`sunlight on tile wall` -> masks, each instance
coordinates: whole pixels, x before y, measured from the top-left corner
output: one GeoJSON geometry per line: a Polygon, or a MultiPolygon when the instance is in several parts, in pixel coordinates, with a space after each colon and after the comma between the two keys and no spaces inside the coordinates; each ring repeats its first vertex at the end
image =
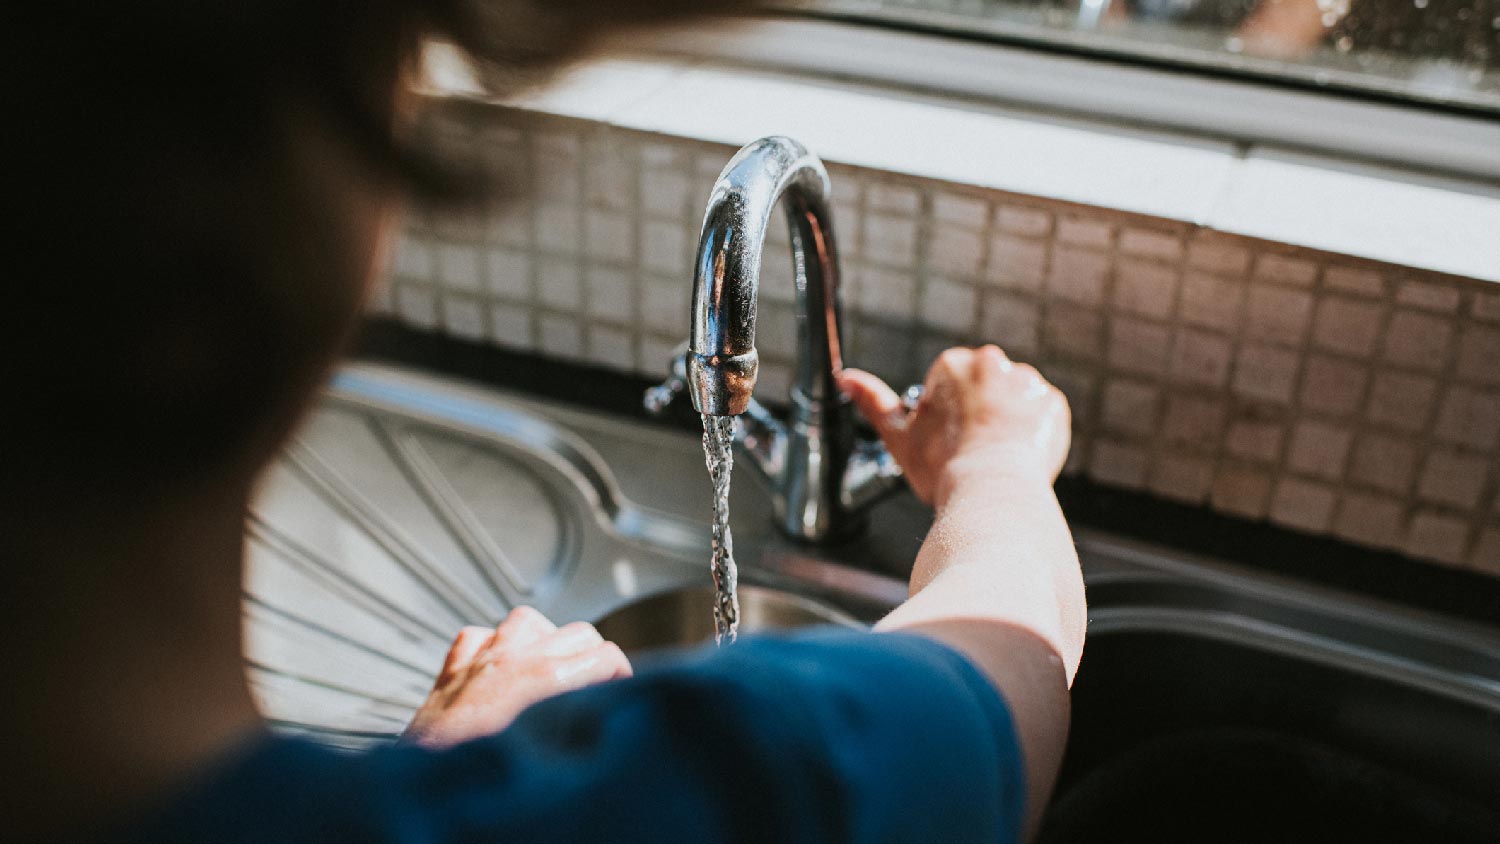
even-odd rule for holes
{"type": "MultiPolygon", "coordinates": [[[[1500,574],[1500,293],[1489,283],[1413,272],[1199,230],[1191,226],[830,164],[844,277],[847,361],[901,384],[919,379],[934,356],[948,345],[994,342],[1036,365],[1070,397],[1076,420],[1075,448],[1068,467],[1099,482],[1449,565],[1500,574]]],[[[409,324],[465,338],[656,377],[687,332],[692,254],[710,185],[734,149],[502,109],[456,106],[435,112],[432,131],[498,166],[508,164],[530,200],[471,214],[412,214],[392,268],[393,282],[375,306],[409,324]]],[[[784,227],[769,235],[758,327],[762,396],[785,394],[794,339],[791,270],[784,227]]]]}

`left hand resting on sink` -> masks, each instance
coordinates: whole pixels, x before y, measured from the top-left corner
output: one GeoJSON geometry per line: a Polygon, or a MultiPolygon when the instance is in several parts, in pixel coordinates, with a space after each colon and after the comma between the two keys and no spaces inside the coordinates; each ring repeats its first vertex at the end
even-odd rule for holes
{"type": "Polygon", "coordinates": [[[497,628],[466,627],[456,636],[432,691],[403,735],[403,740],[437,748],[498,732],[506,727],[526,707],[548,697],[585,686],[631,675],[631,666],[619,647],[604,640],[592,625],[579,621],[559,628],[530,606],[515,607],[497,628]]]}

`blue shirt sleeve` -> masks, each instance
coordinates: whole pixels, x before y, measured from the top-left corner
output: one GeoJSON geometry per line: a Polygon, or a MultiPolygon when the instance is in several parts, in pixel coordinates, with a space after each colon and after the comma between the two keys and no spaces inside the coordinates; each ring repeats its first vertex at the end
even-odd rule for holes
{"type": "Polygon", "coordinates": [[[1020,840],[1025,793],[1021,752],[1008,709],[992,686],[962,655],[920,636],[817,630],[786,637],[753,637],[721,650],[710,648],[622,681],[554,698],[527,710],[507,731],[441,752],[398,747],[371,758],[370,831],[384,840],[419,841],[613,842],[708,841],[783,842],[1011,842],[1020,840]]]}

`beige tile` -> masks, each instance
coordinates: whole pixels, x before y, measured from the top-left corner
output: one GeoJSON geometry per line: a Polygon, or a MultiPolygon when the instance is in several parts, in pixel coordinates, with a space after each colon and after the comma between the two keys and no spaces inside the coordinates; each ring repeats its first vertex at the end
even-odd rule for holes
{"type": "Polygon", "coordinates": [[[951,225],[977,232],[984,230],[989,214],[989,203],[978,197],[947,192],[939,192],[933,195],[932,217],[940,227],[951,225]]]}
{"type": "Polygon", "coordinates": [[[1307,359],[1303,371],[1300,403],[1302,407],[1337,416],[1353,415],[1358,409],[1363,398],[1368,377],[1367,371],[1363,366],[1347,360],[1312,353],[1307,359]]]}
{"type": "Polygon", "coordinates": [[[1227,380],[1232,359],[1232,348],[1228,339],[1221,335],[1190,328],[1179,328],[1172,349],[1171,378],[1178,383],[1222,389],[1227,380]]]}
{"type": "Polygon", "coordinates": [[[1400,304],[1437,313],[1452,314],[1457,313],[1460,303],[1460,294],[1457,287],[1447,284],[1417,281],[1405,281],[1397,288],[1396,301],[1400,304]]]}
{"type": "Polygon", "coordinates": [[[1222,465],[1213,482],[1209,500],[1214,509],[1250,519],[1262,519],[1267,515],[1272,484],[1271,475],[1264,470],[1244,465],[1222,465]]]}
{"type": "Polygon", "coordinates": [[[1279,459],[1286,428],[1281,422],[1253,419],[1237,419],[1231,422],[1226,442],[1226,447],[1230,453],[1246,459],[1275,464],[1279,459]]]}
{"type": "Polygon", "coordinates": [[[524,300],[530,297],[532,290],[532,280],[531,276],[532,264],[530,255],[524,251],[500,247],[490,248],[486,257],[489,292],[496,296],[513,300],[524,300]]]}
{"type": "Polygon", "coordinates": [[[587,266],[584,272],[584,284],[586,292],[587,309],[590,316],[600,321],[622,325],[631,325],[635,323],[635,304],[639,297],[632,274],[614,267],[600,266],[587,266]]]}
{"type": "Polygon", "coordinates": [[[480,301],[470,296],[444,296],[442,301],[443,325],[447,333],[467,340],[478,341],[484,339],[487,334],[486,318],[480,301]]]}
{"type": "Polygon", "coordinates": [[[1418,510],[1411,519],[1403,548],[1408,555],[1421,559],[1430,560],[1456,566],[1461,564],[1465,554],[1469,531],[1468,525],[1464,520],[1443,512],[1431,510],[1418,510]]]}
{"type": "Polygon", "coordinates": [[[1378,303],[1333,296],[1323,297],[1317,308],[1312,335],[1313,346],[1327,350],[1360,357],[1369,356],[1373,350],[1380,332],[1384,308],[1378,303]]]}
{"type": "Polygon", "coordinates": [[[1500,392],[1486,392],[1455,385],[1449,387],[1441,402],[1434,434],[1441,441],[1478,450],[1490,451],[1495,449],[1500,438],[1500,392]]]}
{"type": "Polygon", "coordinates": [[[873,211],[889,212],[912,217],[921,209],[921,195],[916,188],[908,185],[883,181],[872,181],[866,186],[865,195],[866,207],[873,211]]]}
{"type": "Polygon", "coordinates": [[[593,324],[588,327],[587,336],[587,360],[595,365],[610,369],[625,371],[634,371],[637,366],[635,359],[635,340],[631,333],[626,329],[600,324],[593,324]]]}
{"type": "Polygon", "coordinates": [[[1046,348],[1072,357],[1089,360],[1096,360],[1101,356],[1104,325],[1100,311],[1082,308],[1061,303],[1053,303],[1047,308],[1044,318],[1044,340],[1046,348]]]}
{"type": "Polygon", "coordinates": [[[539,300],[550,307],[561,310],[574,311],[580,309],[582,302],[581,268],[577,260],[566,258],[544,257],[537,264],[537,292],[539,300]]]}
{"type": "Polygon", "coordinates": [[[1500,384],[1500,330],[1479,326],[1468,326],[1460,336],[1456,373],[1461,378],[1484,384],[1500,384]]]}
{"type": "Polygon", "coordinates": [[[1279,345],[1298,346],[1303,343],[1312,313],[1313,297],[1308,292],[1263,284],[1250,285],[1246,301],[1244,332],[1246,338],[1279,345]]]}
{"type": "Polygon", "coordinates": [[[647,215],[664,218],[675,222],[687,218],[693,203],[691,196],[691,182],[687,175],[675,170],[643,170],[639,176],[642,209],[647,215]]]}
{"type": "Polygon", "coordinates": [[[438,282],[446,289],[477,293],[481,287],[481,254],[478,247],[468,243],[438,243],[436,249],[438,282]]]}
{"type": "Polygon", "coordinates": [[[1337,497],[1335,489],[1330,485],[1284,476],[1277,484],[1271,501],[1269,513],[1271,521],[1284,526],[1312,533],[1325,533],[1330,524],[1337,497]]]}
{"type": "Polygon", "coordinates": [[[1288,453],[1288,465],[1293,471],[1330,481],[1337,481],[1342,477],[1352,441],[1351,431],[1347,428],[1316,420],[1304,419],[1294,427],[1288,453]]]}
{"type": "Polygon", "coordinates": [[[915,264],[917,237],[917,226],[915,218],[898,216],[886,213],[871,213],[866,215],[863,229],[862,254],[866,260],[898,268],[910,268],[915,264]]]}
{"type": "Polygon", "coordinates": [[[486,240],[494,244],[529,249],[532,243],[533,223],[531,207],[521,202],[514,202],[491,208],[487,215],[486,240]]]}
{"type": "Polygon", "coordinates": [[[648,328],[658,333],[685,338],[689,327],[689,310],[691,299],[691,286],[680,279],[652,276],[644,279],[640,309],[642,323],[648,328]]]}
{"type": "Polygon", "coordinates": [[[1371,386],[1365,417],[1375,423],[1413,432],[1423,430],[1431,416],[1438,383],[1432,378],[1425,376],[1393,371],[1384,371],[1375,373],[1371,386]]]}
{"type": "Polygon", "coordinates": [[[1156,259],[1162,261],[1177,262],[1183,254],[1183,245],[1180,236],[1173,232],[1148,229],[1127,227],[1120,232],[1118,248],[1122,254],[1156,259]]]}
{"type": "Polygon", "coordinates": [[[1349,471],[1350,479],[1396,494],[1407,494],[1416,468],[1418,456],[1417,448],[1409,439],[1374,433],[1366,433],[1359,436],[1354,448],[1349,471]]]}
{"type": "Polygon", "coordinates": [[[984,258],[984,240],[979,232],[954,226],[943,226],[936,230],[929,241],[926,257],[926,263],[929,269],[956,278],[972,279],[979,274],[984,258]]]}
{"type": "Polygon", "coordinates": [[[1168,443],[1203,450],[1211,449],[1220,442],[1224,434],[1227,412],[1227,407],[1222,398],[1201,396],[1173,396],[1168,400],[1166,412],[1161,428],[1161,434],[1168,443]]]}
{"type": "Polygon", "coordinates": [[[978,340],[997,343],[1012,356],[1030,357],[1036,354],[1039,348],[1040,310],[1036,299],[1000,291],[995,291],[984,294],[978,340]]]}
{"type": "Polygon", "coordinates": [[[1172,453],[1161,455],[1151,468],[1147,488],[1157,494],[1169,499],[1192,505],[1201,505],[1208,499],[1214,476],[1214,466],[1212,460],[1199,456],[1172,453]]]}
{"type": "Polygon", "coordinates": [[[1160,390],[1153,385],[1126,379],[1114,379],[1105,385],[1103,396],[1103,418],[1105,427],[1115,432],[1145,436],[1151,435],[1156,429],[1160,404],[1160,390]]]}
{"type": "Polygon", "coordinates": [[[1473,297],[1471,311],[1475,319],[1487,322],[1500,322],[1500,293],[1480,293],[1476,292],[1473,297]]]}
{"type": "Polygon", "coordinates": [[[1293,352],[1268,346],[1256,345],[1245,345],[1240,348],[1236,358],[1233,385],[1234,392],[1238,395],[1253,399],[1284,404],[1290,403],[1296,384],[1298,358],[1293,352]]]}
{"type": "Polygon", "coordinates": [[[1107,223],[1099,220],[1077,217],[1060,217],[1057,221],[1056,238],[1059,242],[1102,250],[1110,247],[1113,239],[1113,227],[1107,223]]]}
{"type": "Polygon", "coordinates": [[[556,357],[573,360],[581,360],[584,354],[584,337],[581,323],[578,319],[556,314],[544,314],[538,320],[538,348],[545,354],[556,357]]]}
{"type": "Polygon", "coordinates": [[[1009,205],[999,205],[995,208],[994,219],[994,227],[1001,231],[1026,237],[1038,238],[1045,237],[1051,233],[1053,224],[1052,215],[1040,209],[1009,205]]]}
{"type": "Polygon", "coordinates": [[[1333,535],[1352,542],[1380,549],[1393,549],[1399,547],[1403,534],[1404,507],[1399,499],[1358,492],[1346,492],[1341,498],[1332,526],[1333,535]]]}
{"type": "Polygon", "coordinates": [[[393,274],[397,279],[426,283],[434,281],[434,243],[426,238],[408,231],[404,233],[395,251],[393,274]]]}
{"type": "Polygon", "coordinates": [[[634,259],[635,233],[633,220],[624,213],[611,211],[591,210],[585,214],[585,227],[586,235],[585,254],[596,259],[621,263],[629,262],[634,259]]]}
{"type": "Polygon", "coordinates": [[[1488,526],[1481,530],[1468,561],[1468,567],[1493,576],[1500,577],[1500,526],[1488,526]]]}
{"type": "Polygon", "coordinates": [[[1420,498],[1434,503],[1445,504],[1464,509],[1472,509],[1478,504],[1488,477],[1488,459],[1476,455],[1441,449],[1435,449],[1427,455],[1418,483],[1417,491],[1420,498]]]}
{"type": "Polygon", "coordinates": [[[1171,313],[1176,294],[1178,270],[1173,266],[1145,260],[1126,258],[1116,264],[1113,303],[1116,309],[1129,313],[1160,319],[1167,319],[1171,313]]]}
{"type": "Polygon", "coordinates": [[[1386,360],[1400,365],[1432,371],[1441,369],[1448,356],[1453,333],[1451,321],[1439,317],[1403,309],[1393,313],[1385,334],[1383,353],[1386,360]]]}
{"type": "Polygon", "coordinates": [[[910,272],[867,266],[861,271],[857,299],[860,311],[864,313],[898,320],[911,318],[916,308],[915,280],[910,272]]]}
{"type": "Polygon", "coordinates": [[[1111,321],[1109,348],[1109,362],[1112,368],[1124,372],[1159,377],[1165,373],[1171,341],[1171,333],[1168,325],[1118,316],[1111,321]]]}
{"type": "Polygon", "coordinates": [[[579,253],[582,245],[581,210],[577,205],[563,205],[549,204],[536,207],[534,236],[537,247],[547,252],[557,255],[575,255],[579,253]]]}
{"type": "Polygon", "coordinates": [[[1055,297],[1089,307],[1101,306],[1110,267],[1108,254],[1079,249],[1059,248],[1054,250],[1048,278],[1048,290],[1055,297]]]}
{"type": "Polygon", "coordinates": [[[662,273],[678,274],[690,279],[692,275],[692,259],[690,251],[693,247],[689,241],[686,228],[682,223],[654,220],[648,220],[641,227],[640,259],[642,267],[662,273]]]}
{"type": "Polygon", "coordinates": [[[1313,260],[1264,251],[1256,256],[1253,276],[1256,280],[1307,288],[1312,286],[1318,277],[1319,265],[1313,260]]]}
{"type": "Polygon", "coordinates": [[[763,361],[759,369],[755,392],[759,397],[767,397],[776,401],[785,401],[789,397],[793,376],[792,365],[771,361],[763,361]]]}
{"type": "Polygon", "coordinates": [[[922,295],[921,317],[924,324],[966,337],[972,333],[977,317],[978,301],[976,290],[972,285],[953,281],[939,277],[929,277],[922,295]]]}
{"type": "Polygon", "coordinates": [[[987,281],[994,285],[1032,291],[1040,290],[1047,263],[1047,241],[1001,235],[991,239],[985,276],[987,281]]]}
{"type": "Polygon", "coordinates": [[[1090,426],[1095,415],[1094,396],[1100,379],[1093,367],[1053,361],[1045,366],[1045,375],[1064,395],[1069,403],[1076,429],[1090,426]]]}
{"type": "Polygon", "coordinates": [[[493,303],[488,309],[491,342],[503,347],[527,350],[532,349],[532,312],[529,307],[517,304],[493,303]]]}
{"type": "Polygon", "coordinates": [[[1342,265],[1334,265],[1326,268],[1324,272],[1324,285],[1332,289],[1372,298],[1381,296],[1384,292],[1384,279],[1380,273],[1370,268],[1342,265]]]}
{"type": "Polygon", "coordinates": [[[1250,260],[1250,252],[1243,243],[1219,236],[1203,235],[1188,244],[1188,266],[1227,276],[1241,276],[1246,273],[1250,260]]]}
{"type": "Polygon", "coordinates": [[[1144,449],[1137,446],[1105,440],[1094,442],[1090,455],[1088,471],[1089,476],[1104,484],[1131,489],[1141,488],[1144,484],[1150,457],[1144,449]]]}
{"type": "Polygon", "coordinates": [[[1189,271],[1183,276],[1179,306],[1179,317],[1187,323],[1221,330],[1227,332],[1235,330],[1240,322],[1240,314],[1246,288],[1242,283],[1225,279],[1200,271],[1189,271]]]}

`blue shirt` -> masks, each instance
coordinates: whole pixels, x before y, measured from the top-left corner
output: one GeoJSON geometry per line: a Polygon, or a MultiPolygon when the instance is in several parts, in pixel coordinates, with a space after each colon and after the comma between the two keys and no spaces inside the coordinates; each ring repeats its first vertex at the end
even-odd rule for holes
{"type": "Polygon", "coordinates": [[[640,671],[634,678],[559,696],[530,707],[504,732],[438,751],[397,745],[354,755],[288,737],[265,737],[244,748],[135,830],[134,840],[156,842],[400,842],[406,844],[486,842],[614,844],[618,842],[1014,842],[1020,839],[1025,789],[1020,749],[1008,709],[990,683],[960,654],[924,637],[818,629],[784,637],[749,637],[721,650],[706,648],[683,659],[640,671]]]}

